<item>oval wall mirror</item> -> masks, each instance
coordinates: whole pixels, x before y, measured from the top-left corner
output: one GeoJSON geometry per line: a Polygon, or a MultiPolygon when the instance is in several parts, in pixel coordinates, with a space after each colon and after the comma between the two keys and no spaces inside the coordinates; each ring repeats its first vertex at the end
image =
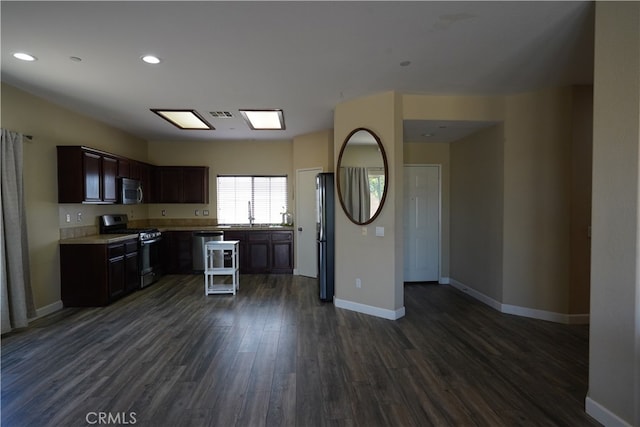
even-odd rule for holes
{"type": "Polygon", "coordinates": [[[383,206],[387,194],[388,168],[386,154],[378,136],[370,130],[365,128],[357,128],[347,136],[341,148],[337,165],[337,188],[340,202],[345,213],[352,222],[359,225],[364,225],[372,222],[379,214],[383,206]]]}

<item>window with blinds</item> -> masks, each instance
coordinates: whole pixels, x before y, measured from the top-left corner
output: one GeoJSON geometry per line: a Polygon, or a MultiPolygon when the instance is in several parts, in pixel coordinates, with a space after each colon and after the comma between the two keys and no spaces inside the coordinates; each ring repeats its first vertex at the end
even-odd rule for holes
{"type": "Polygon", "coordinates": [[[287,176],[226,176],[218,175],[217,180],[217,218],[219,224],[248,224],[252,222],[256,224],[282,224],[282,213],[287,211],[287,176]],[[251,216],[253,220],[249,221],[251,216]]]}

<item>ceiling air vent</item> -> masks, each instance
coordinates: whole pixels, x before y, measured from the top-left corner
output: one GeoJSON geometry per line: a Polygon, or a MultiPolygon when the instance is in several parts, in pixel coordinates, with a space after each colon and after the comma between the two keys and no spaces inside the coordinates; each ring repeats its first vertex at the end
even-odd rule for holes
{"type": "Polygon", "coordinates": [[[225,119],[226,118],[233,118],[233,114],[231,112],[227,111],[211,111],[210,114],[215,118],[225,119]]]}

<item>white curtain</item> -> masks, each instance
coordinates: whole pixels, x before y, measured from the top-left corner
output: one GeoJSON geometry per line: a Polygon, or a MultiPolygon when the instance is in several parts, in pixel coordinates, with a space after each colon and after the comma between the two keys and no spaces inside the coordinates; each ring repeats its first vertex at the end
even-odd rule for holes
{"type": "Polygon", "coordinates": [[[21,134],[3,129],[1,133],[0,166],[0,287],[1,317],[1,333],[9,332],[14,328],[27,327],[29,318],[35,316],[35,312],[30,281],[29,258],[26,223],[26,213],[24,204],[23,173],[23,139],[21,134]]]}
{"type": "Polygon", "coordinates": [[[356,221],[361,222],[367,222],[370,218],[370,193],[368,175],[367,169],[362,167],[341,167],[341,178],[341,191],[346,209],[351,213],[351,217],[356,221]]]}

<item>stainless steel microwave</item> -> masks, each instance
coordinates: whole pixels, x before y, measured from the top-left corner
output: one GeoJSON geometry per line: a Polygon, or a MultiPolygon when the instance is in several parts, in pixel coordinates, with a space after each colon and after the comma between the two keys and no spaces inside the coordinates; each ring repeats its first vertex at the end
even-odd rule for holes
{"type": "Polygon", "coordinates": [[[143,202],[143,189],[140,181],[126,178],[121,178],[120,190],[121,204],[139,204],[143,202]]]}

